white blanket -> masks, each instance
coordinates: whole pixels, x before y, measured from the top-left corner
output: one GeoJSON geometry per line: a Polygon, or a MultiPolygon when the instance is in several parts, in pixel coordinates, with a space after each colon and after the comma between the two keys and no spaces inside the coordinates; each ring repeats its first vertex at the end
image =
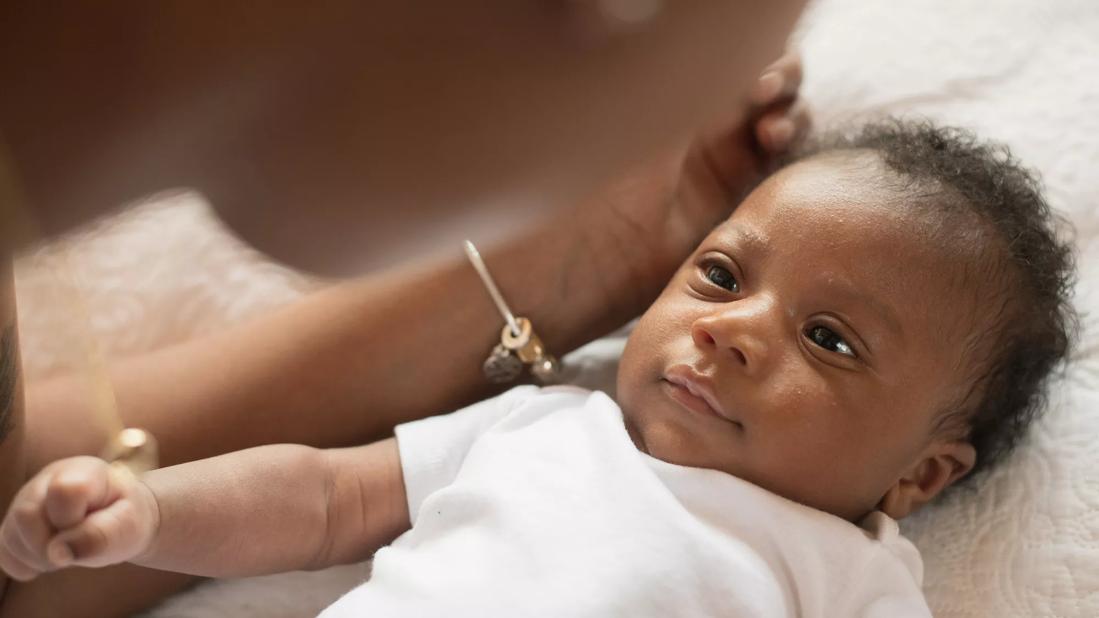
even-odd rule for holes
{"type": "MultiPolygon", "coordinates": [[[[937,616],[949,618],[1058,616],[1068,618],[1099,617],[1099,450],[1093,446],[1099,430],[1099,168],[1099,3],[1094,0],[911,0],[904,2],[821,0],[806,16],[799,36],[808,72],[805,93],[824,124],[868,113],[912,113],[975,129],[983,136],[1008,142],[1023,160],[1042,171],[1051,202],[1074,223],[1081,257],[1077,304],[1084,314],[1084,333],[1068,376],[1054,386],[1052,407],[1022,450],[970,494],[962,493],[906,522],[907,532],[922,550],[926,564],[926,592],[937,616]]],[[[274,266],[237,244],[218,227],[196,195],[170,196],[103,223],[64,243],[80,276],[98,335],[111,354],[137,353],[200,334],[296,297],[310,287],[308,280],[274,266]]],[[[366,564],[323,571],[208,583],[175,598],[147,615],[162,618],[310,616],[369,574],[366,564]]],[[[54,305],[48,275],[28,261],[17,267],[22,341],[28,377],[42,376],[64,364],[63,312],[54,305]]],[[[572,360],[586,386],[612,386],[613,365],[622,340],[610,337],[581,350],[572,360]]]]}

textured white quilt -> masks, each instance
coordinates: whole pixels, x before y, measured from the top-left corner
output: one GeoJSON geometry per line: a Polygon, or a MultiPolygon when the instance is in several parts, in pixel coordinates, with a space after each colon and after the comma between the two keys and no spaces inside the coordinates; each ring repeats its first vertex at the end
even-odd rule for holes
{"type": "MultiPolygon", "coordinates": [[[[1099,617],[1099,395],[1099,3],[1094,0],[912,0],[908,1],[822,0],[807,13],[799,37],[808,72],[805,90],[823,124],[876,112],[917,114],[976,129],[981,135],[1008,142],[1019,156],[1042,172],[1052,203],[1074,223],[1081,257],[1077,304],[1084,316],[1083,336],[1067,376],[1055,385],[1052,409],[1017,456],[989,477],[975,493],[958,495],[906,522],[906,529],[926,557],[926,591],[937,616],[951,618],[1052,616],[1078,618],[1099,617]]],[[[216,224],[197,195],[165,196],[63,242],[84,288],[98,335],[113,355],[141,352],[206,332],[301,295],[310,281],[270,264],[233,241],[216,224]]],[[[180,618],[310,616],[368,575],[368,565],[233,581],[213,581],[167,602],[148,616],[180,618]]],[[[55,371],[64,363],[63,316],[55,308],[48,276],[30,260],[17,269],[23,344],[30,378],[55,371]]],[[[573,359],[586,385],[609,385],[621,339],[608,338],[580,351],[573,359]]]]}

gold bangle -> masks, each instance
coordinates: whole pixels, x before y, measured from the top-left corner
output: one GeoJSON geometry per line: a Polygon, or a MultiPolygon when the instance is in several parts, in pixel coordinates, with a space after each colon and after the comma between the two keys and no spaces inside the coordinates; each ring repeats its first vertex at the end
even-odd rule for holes
{"type": "Polygon", "coordinates": [[[532,323],[528,318],[514,316],[488,271],[487,267],[473,243],[466,239],[464,246],[468,257],[505,322],[501,331],[500,343],[495,346],[482,365],[486,378],[495,383],[505,383],[513,381],[521,375],[524,366],[528,366],[532,375],[543,384],[556,382],[560,374],[561,365],[557,358],[548,352],[540,338],[534,331],[532,323]]]}

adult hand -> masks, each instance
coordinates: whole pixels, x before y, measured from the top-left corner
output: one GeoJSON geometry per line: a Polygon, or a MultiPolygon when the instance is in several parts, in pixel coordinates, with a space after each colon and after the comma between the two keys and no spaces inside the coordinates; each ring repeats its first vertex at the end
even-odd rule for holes
{"type": "Polygon", "coordinates": [[[745,189],[737,182],[753,182],[761,174],[768,172],[776,160],[808,132],[811,122],[806,102],[798,97],[803,74],[801,58],[797,52],[791,51],[765,69],[751,94],[753,109],[747,121],[723,128],[705,136],[694,147],[709,161],[712,174],[720,179],[735,196],[745,189]]]}
{"type": "Polygon", "coordinates": [[[807,105],[798,96],[803,74],[800,56],[795,52],[789,52],[763,71],[750,95],[752,106],[749,115],[715,127],[664,157],[632,173],[598,196],[594,203],[602,213],[627,225],[618,234],[621,245],[642,247],[633,257],[645,267],[644,276],[662,287],[668,276],[714,226],[726,218],[747,193],[809,129],[811,121],[807,105]]]}

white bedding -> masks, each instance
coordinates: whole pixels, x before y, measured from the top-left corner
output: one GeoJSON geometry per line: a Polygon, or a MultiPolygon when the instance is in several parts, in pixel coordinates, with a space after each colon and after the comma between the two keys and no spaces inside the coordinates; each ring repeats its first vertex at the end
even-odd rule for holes
{"type": "MultiPolygon", "coordinates": [[[[1043,173],[1050,201],[1074,223],[1081,257],[1077,304],[1084,316],[1084,328],[1074,364],[1054,389],[1052,407],[1023,449],[971,494],[961,494],[907,521],[906,529],[926,557],[926,591],[937,616],[954,618],[1047,616],[1092,618],[1099,615],[1099,453],[1093,445],[1099,433],[1099,62],[1099,2],[1092,0],[906,1],[822,0],[806,15],[800,35],[808,73],[805,92],[823,124],[867,113],[918,113],[977,130],[983,136],[1008,142],[1020,157],[1043,173]]],[[[97,333],[112,355],[136,353],[199,334],[295,298],[310,287],[310,281],[271,264],[240,246],[218,227],[197,195],[171,195],[98,225],[87,233],[65,241],[84,288],[97,333]]],[[[147,615],[162,618],[309,616],[368,575],[368,564],[323,571],[208,583],[175,598],[147,615]]],[[[17,267],[22,342],[29,378],[55,371],[62,362],[62,314],[54,305],[47,275],[26,260],[17,267]]],[[[621,339],[609,338],[582,350],[573,360],[591,370],[580,376],[587,385],[609,385],[621,339]]]]}

